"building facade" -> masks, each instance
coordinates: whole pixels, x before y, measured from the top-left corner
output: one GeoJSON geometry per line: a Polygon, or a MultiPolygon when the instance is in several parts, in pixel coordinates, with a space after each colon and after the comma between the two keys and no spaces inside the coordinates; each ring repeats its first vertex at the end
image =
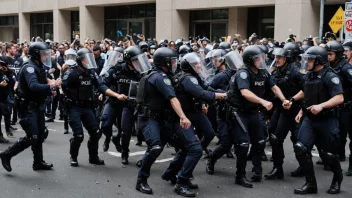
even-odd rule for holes
{"type": "MultiPolygon", "coordinates": [[[[254,32],[261,37],[274,38],[281,41],[287,40],[289,34],[296,34],[299,40],[309,36],[317,36],[319,28],[320,0],[81,0],[77,1],[69,0],[0,0],[0,41],[18,40],[22,42],[37,36],[59,42],[65,40],[72,41],[77,33],[82,39],[89,38],[99,40],[105,38],[116,40],[123,37],[127,34],[143,34],[148,38],[165,39],[174,40],[180,38],[188,38],[189,35],[204,36],[216,41],[229,35],[240,34],[246,39],[254,32]]],[[[327,0],[325,7],[328,11],[326,16],[330,16],[332,11],[340,5],[344,7],[345,0],[327,0]]],[[[329,31],[327,24],[331,20],[325,17],[324,22],[324,30],[329,31]]]]}

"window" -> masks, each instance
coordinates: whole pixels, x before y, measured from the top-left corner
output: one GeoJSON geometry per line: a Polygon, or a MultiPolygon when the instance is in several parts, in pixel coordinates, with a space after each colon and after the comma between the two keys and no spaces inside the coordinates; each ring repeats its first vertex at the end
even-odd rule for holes
{"type": "Polygon", "coordinates": [[[274,6],[270,6],[268,7],[264,7],[248,8],[248,18],[247,27],[248,33],[247,37],[253,33],[256,33],[259,37],[260,38],[273,38],[274,36],[274,30],[275,12],[275,8],[274,6]]]}
{"type": "Polygon", "coordinates": [[[53,13],[51,12],[49,13],[42,13],[30,14],[30,22],[31,26],[30,29],[30,33],[31,37],[38,37],[38,36],[44,40],[48,39],[53,40],[53,13]]]}
{"type": "Polygon", "coordinates": [[[155,26],[156,8],[156,4],[139,4],[137,5],[132,5],[109,7],[105,7],[104,17],[105,21],[105,37],[113,40],[118,41],[124,38],[128,34],[132,35],[133,34],[144,34],[148,38],[155,38],[155,26]]]}
{"type": "Polygon", "coordinates": [[[18,26],[18,16],[0,16],[0,26],[18,26]]]}
{"type": "Polygon", "coordinates": [[[80,35],[80,28],[79,24],[80,26],[79,19],[79,11],[71,11],[71,34],[72,32],[71,38],[71,42],[73,42],[73,39],[74,41],[76,35],[80,35]]]}
{"type": "Polygon", "coordinates": [[[226,36],[227,34],[228,13],[228,9],[218,9],[214,10],[207,10],[191,11],[190,14],[190,35],[194,36],[205,37],[206,37],[213,41],[220,42],[219,38],[220,39],[226,36]]]}

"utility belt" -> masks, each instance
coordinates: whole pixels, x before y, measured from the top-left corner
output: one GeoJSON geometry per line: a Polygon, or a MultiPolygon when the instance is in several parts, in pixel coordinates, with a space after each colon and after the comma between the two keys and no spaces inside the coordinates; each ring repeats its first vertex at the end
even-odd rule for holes
{"type": "Polygon", "coordinates": [[[35,102],[36,101],[30,101],[20,97],[15,97],[16,104],[18,107],[18,109],[25,110],[25,109],[32,110],[39,108],[39,107],[45,103],[44,99],[43,101],[39,101],[35,102]]]}
{"type": "Polygon", "coordinates": [[[254,113],[258,113],[260,110],[258,106],[258,109],[243,109],[236,107],[229,103],[225,103],[224,108],[226,112],[226,119],[229,123],[230,122],[234,119],[235,119],[235,115],[237,112],[254,113]]]}
{"type": "Polygon", "coordinates": [[[156,119],[160,119],[162,118],[162,114],[158,113],[146,106],[138,105],[136,108],[136,112],[139,114],[137,115],[145,119],[152,118],[158,120],[156,119]]]}
{"type": "Polygon", "coordinates": [[[72,100],[66,97],[64,100],[65,108],[68,109],[72,108],[73,106],[81,108],[91,108],[93,105],[93,101],[91,100],[78,101],[72,100]]]}
{"type": "Polygon", "coordinates": [[[312,119],[312,118],[315,119],[331,117],[332,116],[338,118],[339,116],[339,110],[341,110],[337,107],[330,109],[324,109],[319,113],[316,115],[312,114],[310,111],[305,108],[301,108],[303,109],[303,114],[309,118],[312,119]]]}

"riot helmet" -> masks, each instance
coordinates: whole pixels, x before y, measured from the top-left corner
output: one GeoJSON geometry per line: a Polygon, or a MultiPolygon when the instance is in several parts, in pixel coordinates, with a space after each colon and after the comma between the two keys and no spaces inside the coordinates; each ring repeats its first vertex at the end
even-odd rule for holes
{"type": "Polygon", "coordinates": [[[150,70],[151,69],[151,65],[146,55],[139,47],[135,46],[131,46],[124,50],[124,52],[123,57],[125,62],[130,66],[133,66],[136,71],[141,74],[146,72],[150,70]]]}
{"type": "Polygon", "coordinates": [[[192,52],[192,48],[190,48],[190,47],[186,45],[182,45],[179,49],[178,52],[180,56],[181,57],[185,56],[184,55],[189,53],[192,52]]]}
{"type": "Polygon", "coordinates": [[[43,64],[45,66],[51,68],[51,63],[52,65],[51,58],[51,50],[47,44],[43,42],[33,42],[29,47],[28,56],[32,59],[36,60],[43,64]]]}
{"type": "Polygon", "coordinates": [[[153,62],[155,66],[160,68],[160,67],[164,66],[168,68],[169,72],[175,73],[177,69],[177,53],[173,50],[169,48],[165,47],[163,47],[156,50],[153,57],[153,62]]]}
{"type": "Polygon", "coordinates": [[[64,52],[65,62],[66,65],[72,66],[77,64],[77,55],[76,51],[72,49],[69,49],[64,52]]]}
{"type": "Polygon", "coordinates": [[[312,46],[314,47],[310,47],[302,56],[301,54],[302,59],[304,62],[305,63],[301,65],[301,73],[306,73],[307,71],[311,71],[315,69],[316,66],[321,65],[328,66],[328,53],[325,48],[318,46],[312,46]],[[313,60],[314,62],[312,66],[310,66],[310,65],[313,60]]]}
{"type": "Polygon", "coordinates": [[[138,45],[140,49],[144,52],[147,52],[149,48],[149,46],[145,41],[141,41],[138,45]]]}
{"type": "Polygon", "coordinates": [[[226,64],[225,61],[224,57],[227,53],[227,51],[223,49],[215,49],[217,50],[213,50],[212,55],[212,62],[215,68],[217,68],[221,66],[221,65],[225,65],[226,64]]]}
{"type": "Polygon", "coordinates": [[[221,49],[228,51],[227,52],[231,50],[231,46],[230,43],[226,42],[222,42],[220,43],[218,48],[221,49]]]}
{"type": "Polygon", "coordinates": [[[181,69],[185,72],[191,73],[194,75],[198,76],[201,80],[209,82],[214,76],[215,74],[215,70],[212,69],[214,68],[209,68],[209,71],[207,68],[203,59],[200,54],[193,52],[192,53],[186,54],[181,60],[180,65],[181,69]]]}
{"type": "Polygon", "coordinates": [[[157,46],[155,45],[151,45],[149,48],[149,52],[152,56],[154,54],[157,49],[157,46]]]}
{"type": "Polygon", "coordinates": [[[77,53],[77,63],[87,69],[96,69],[97,67],[93,53],[90,49],[86,48],[81,48],[77,53]]]}
{"type": "Polygon", "coordinates": [[[335,60],[332,61],[332,62],[337,60],[338,59],[344,58],[343,57],[344,49],[343,45],[339,42],[334,40],[335,41],[329,41],[325,46],[325,48],[327,52],[335,52],[336,56],[335,60]]]}
{"type": "Polygon", "coordinates": [[[237,70],[243,67],[244,65],[242,56],[241,56],[237,50],[236,50],[228,53],[223,57],[225,61],[227,66],[232,70],[237,70]]]}
{"type": "Polygon", "coordinates": [[[265,56],[265,55],[262,51],[258,46],[249,46],[244,49],[242,57],[243,57],[244,64],[247,66],[252,66],[257,68],[258,69],[266,69],[265,56]]]}
{"type": "Polygon", "coordinates": [[[299,47],[296,43],[290,42],[289,42],[285,44],[283,48],[287,53],[286,57],[287,57],[288,59],[289,57],[292,62],[296,57],[300,55],[300,51],[299,47]]]}

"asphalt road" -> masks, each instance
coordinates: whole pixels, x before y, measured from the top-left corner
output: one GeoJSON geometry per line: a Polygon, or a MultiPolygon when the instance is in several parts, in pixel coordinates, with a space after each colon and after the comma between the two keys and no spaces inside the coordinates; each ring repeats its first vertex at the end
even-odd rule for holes
{"type": "MultiPolygon", "coordinates": [[[[101,148],[104,137],[100,140],[99,155],[105,162],[106,166],[95,166],[88,163],[87,136],[82,144],[78,160],[80,165],[76,168],[69,167],[69,140],[73,133],[63,135],[63,122],[58,121],[47,124],[50,134],[44,145],[44,158],[47,162],[54,163],[53,171],[40,171],[36,172],[32,170],[32,151],[28,149],[13,158],[12,163],[13,172],[8,173],[0,165],[0,198],[36,198],[40,197],[59,198],[78,198],[85,197],[93,198],[102,197],[106,198],[125,197],[181,197],[173,192],[173,186],[159,178],[172,160],[173,148],[166,148],[158,159],[157,163],[152,166],[151,176],[148,182],[153,189],[155,195],[145,195],[135,190],[136,179],[138,170],[135,164],[142,156],[147,147],[144,142],[142,147],[135,146],[136,137],[132,137],[130,149],[130,165],[122,166],[120,155],[111,143],[109,151],[104,153],[101,148]]],[[[284,180],[270,181],[263,180],[262,182],[254,184],[254,188],[248,189],[234,184],[235,166],[235,160],[224,157],[217,162],[214,175],[208,175],[205,171],[205,159],[200,160],[194,172],[195,179],[193,182],[199,184],[198,197],[239,197],[243,198],[302,197],[352,197],[352,177],[345,177],[342,186],[342,192],[338,195],[330,195],[326,193],[330,185],[332,177],[332,172],[324,171],[322,166],[314,165],[319,188],[317,195],[307,196],[293,195],[294,188],[302,186],[305,178],[293,178],[288,175],[298,166],[294,155],[291,142],[287,138],[285,145],[285,152],[286,156],[284,166],[285,176],[284,180]]],[[[25,133],[21,129],[14,132],[15,138],[9,138],[11,144],[0,144],[1,152],[25,133]]],[[[272,169],[272,162],[263,162],[264,174],[272,169]]],[[[252,165],[250,160],[247,165],[247,177],[249,178],[252,165]]],[[[345,174],[348,167],[348,162],[341,162],[345,174]]],[[[271,156],[271,147],[266,147],[266,153],[271,156]]],[[[313,155],[314,161],[318,160],[317,150],[313,155]]],[[[210,148],[214,148],[216,140],[211,143],[210,148]]],[[[5,132],[2,122],[1,127],[5,132]]],[[[21,127],[16,125],[17,129],[21,127]]]]}

